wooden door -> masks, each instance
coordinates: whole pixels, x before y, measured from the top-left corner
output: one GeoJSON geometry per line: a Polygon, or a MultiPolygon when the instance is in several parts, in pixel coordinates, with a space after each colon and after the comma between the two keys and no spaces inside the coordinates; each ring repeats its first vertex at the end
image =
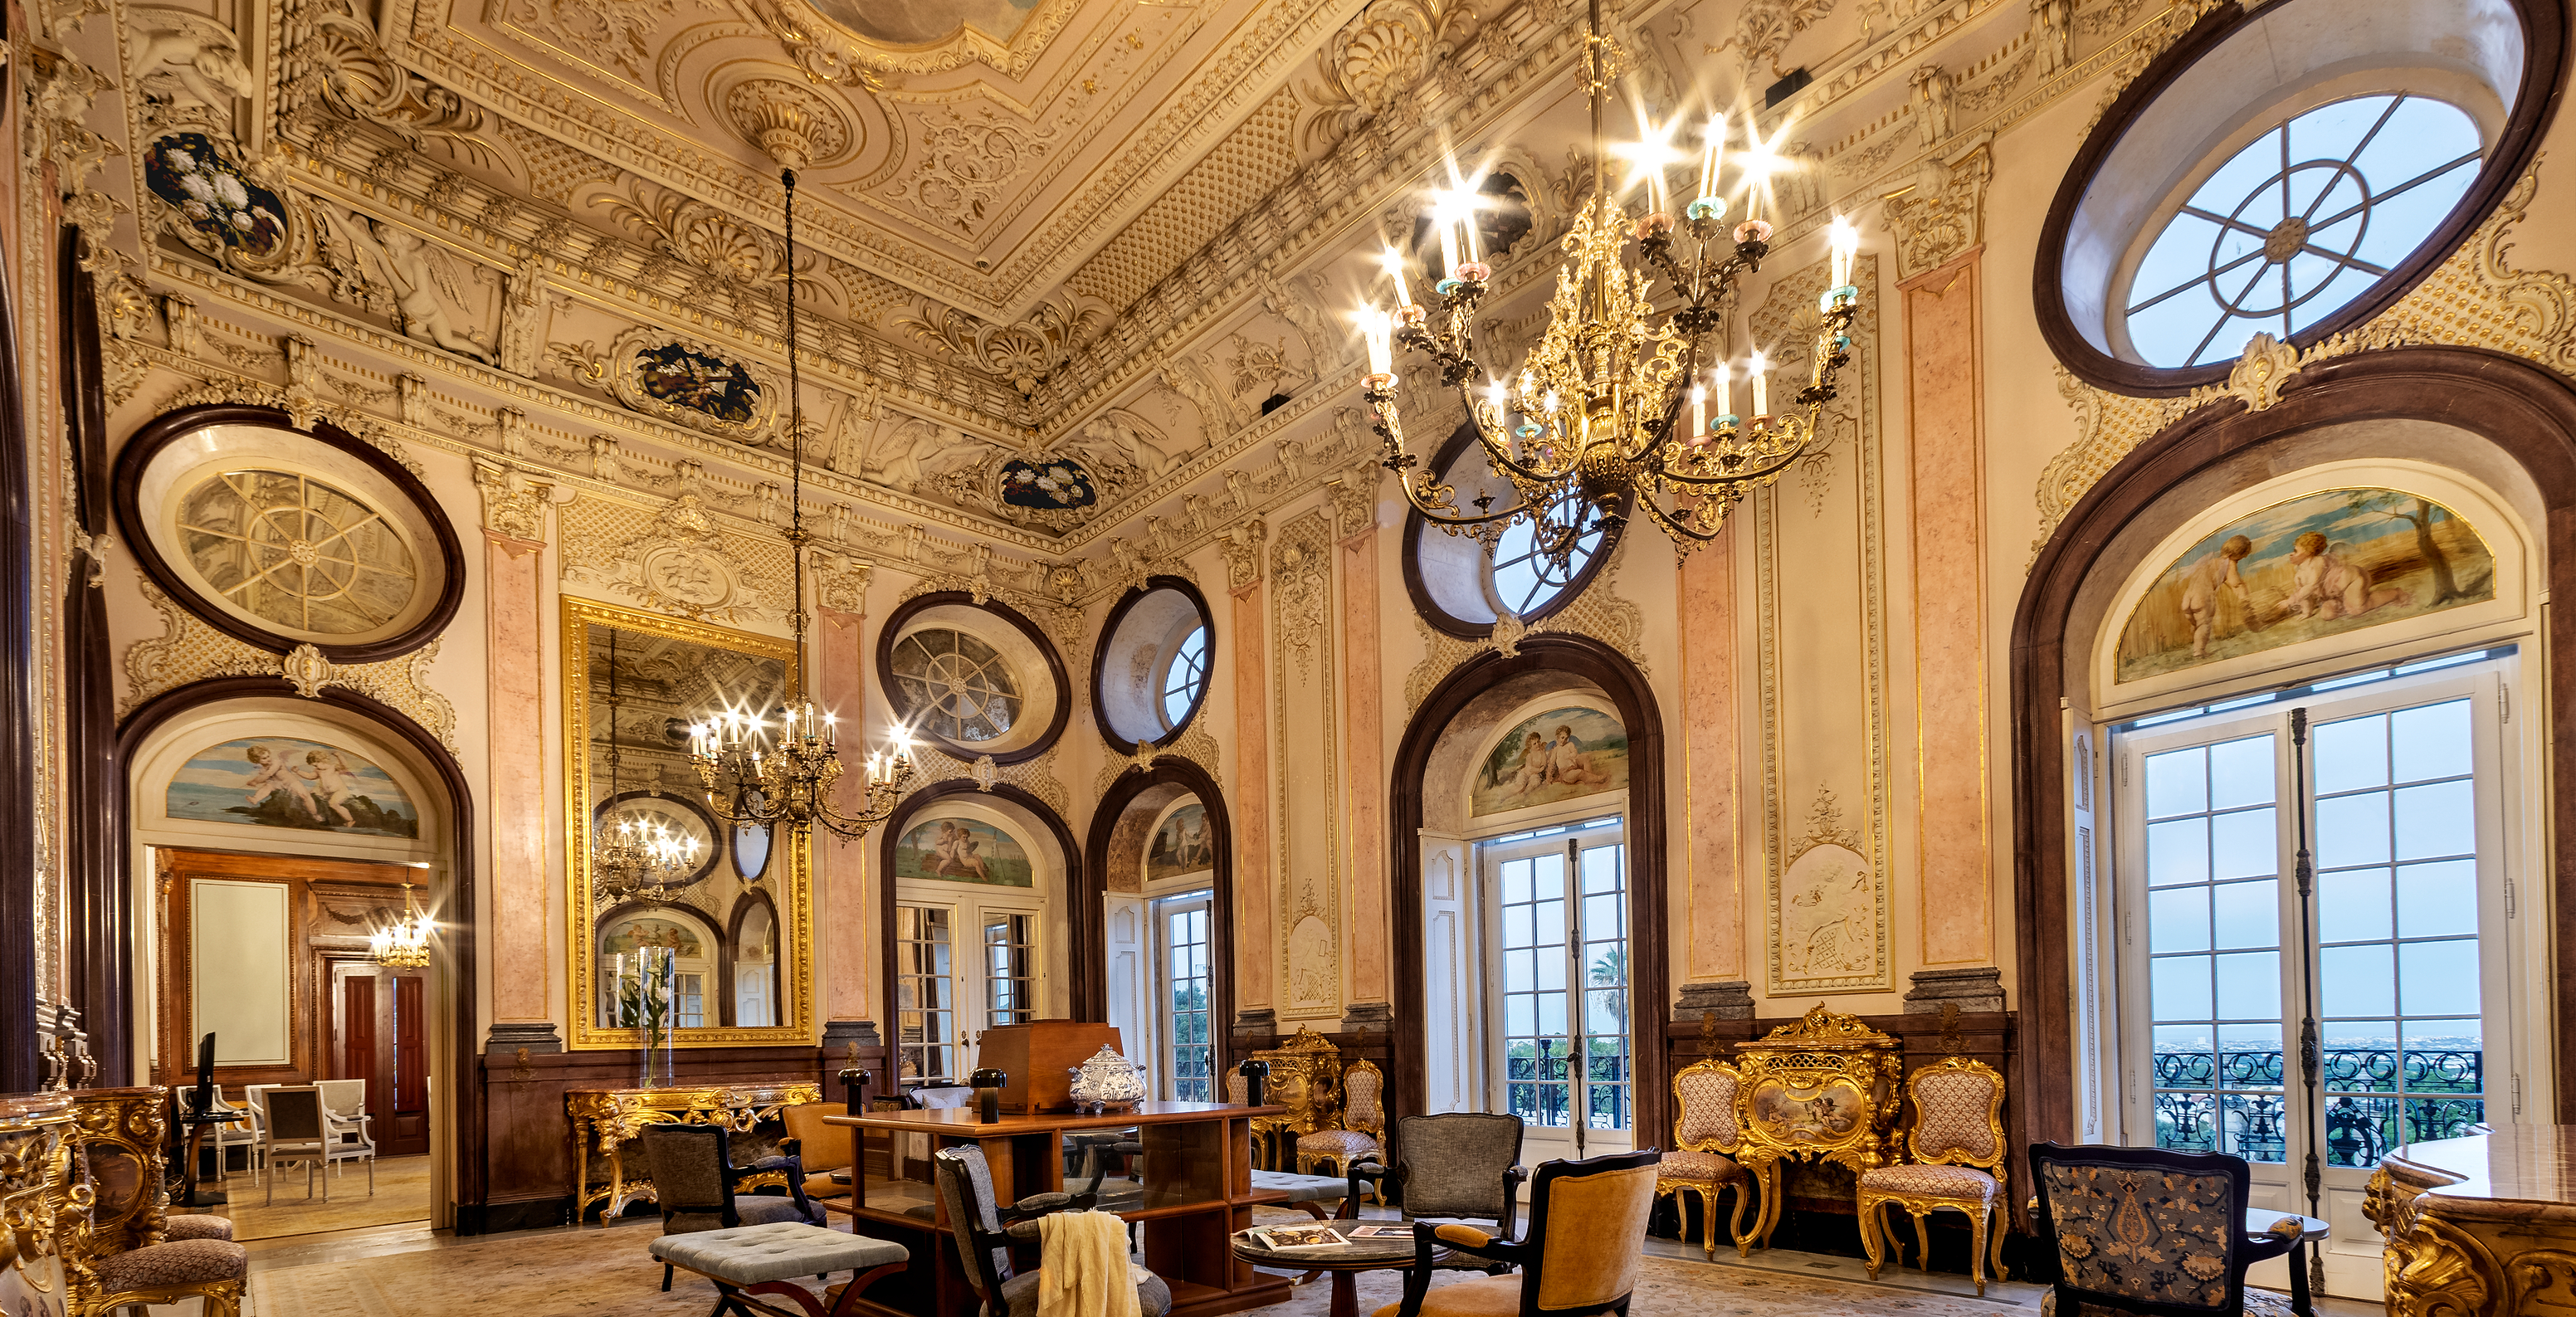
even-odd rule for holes
{"type": "Polygon", "coordinates": [[[327,977],[332,983],[332,1042],[328,1058],[329,1078],[367,1080],[367,1113],[381,1156],[409,1155],[428,1152],[428,1125],[423,977],[417,972],[390,971],[367,960],[331,957],[327,977]]]}

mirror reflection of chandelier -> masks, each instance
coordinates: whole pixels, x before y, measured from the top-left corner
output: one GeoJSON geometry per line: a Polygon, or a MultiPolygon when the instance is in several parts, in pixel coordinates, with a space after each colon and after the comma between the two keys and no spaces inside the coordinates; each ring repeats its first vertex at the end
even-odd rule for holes
{"type": "Polygon", "coordinates": [[[868,756],[864,770],[862,803],[856,813],[844,812],[832,802],[842,771],[834,716],[820,711],[807,693],[805,555],[810,536],[803,528],[801,490],[803,449],[807,438],[801,420],[794,216],[796,177],[793,169],[781,171],[785,192],[786,346],[789,368],[786,433],[791,456],[790,543],[794,574],[792,625],[795,653],[792,691],[773,728],[762,713],[731,711],[692,728],[692,758],[704,786],[708,805],[728,826],[785,826],[801,838],[819,826],[846,838],[859,838],[890,817],[914,772],[908,728],[896,727],[894,749],[868,756]]]}
{"type": "MultiPolygon", "coordinates": [[[[610,903],[630,899],[661,901],[673,896],[696,865],[697,839],[679,835],[660,820],[617,809],[612,821],[604,817],[594,830],[591,866],[595,890],[610,903]]],[[[606,760],[610,771],[610,809],[615,810],[622,797],[618,733],[622,703],[619,684],[618,631],[609,629],[606,760]]]]}
{"type": "MultiPolygon", "coordinates": [[[[1678,122],[1645,126],[1644,140],[1624,150],[1632,166],[1623,194],[1645,184],[1647,214],[1631,222],[1605,184],[1602,120],[1605,95],[1618,72],[1616,47],[1602,34],[1601,0],[1592,0],[1581,71],[1590,100],[1593,195],[1563,243],[1566,254],[1544,334],[1512,378],[1491,377],[1477,358],[1472,319],[1492,271],[1477,251],[1477,194],[1463,186],[1441,195],[1434,217],[1443,253],[1434,307],[1414,302],[1400,252],[1385,253],[1399,303],[1393,314],[1373,309],[1361,315],[1369,359],[1363,387],[1385,455],[1410,505],[1447,533],[1473,535],[1490,551],[1511,523],[1529,520],[1538,549],[1560,567],[1591,537],[1618,528],[1632,503],[1668,532],[1682,553],[1719,535],[1730,507],[1753,489],[1774,483],[1814,443],[1821,408],[1835,397],[1834,375],[1848,362],[1859,291],[1849,282],[1859,233],[1838,216],[1833,222],[1831,286],[1821,297],[1810,379],[1781,413],[1771,413],[1766,359],[1756,351],[1744,366],[1750,411],[1734,413],[1734,363],[1703,356],[1704,342],[1722,326],[1735,284],[1767,255],[1773,226],[1757,216],[1722,230],[1727,203],[1720,193],[1729,125],[1721,114],[1706,127],[1696,193],[1678,225],[1667,209],[1665,168],[1683,157],[1670,141],[1678,122]],[[1453,487],[1406,449],[1397,406],[1393,348],[1399,345],[1433,356],[1443,385],[1457,388],[1491,469],[1512,484],[1518,501],[1497,511],[1488,493],[1459,508],[1453,487]],[[1686,261],[1675,248],[1685,235],[1693,251],[1686,261]]],[[[1738,167],[1750,210],[1781,159],[1746,123],[1751,146],[1738,167]]]]}
{"type": "Polygon", "coordinates": [[[403,883],[403,914],[391,923],[374,928],[370,934],[370,956],[377,964],[391,968],[420,968],[429,965],[431,926],[417,906],[412,895],[412,884],[407,881],[403,883]]]}

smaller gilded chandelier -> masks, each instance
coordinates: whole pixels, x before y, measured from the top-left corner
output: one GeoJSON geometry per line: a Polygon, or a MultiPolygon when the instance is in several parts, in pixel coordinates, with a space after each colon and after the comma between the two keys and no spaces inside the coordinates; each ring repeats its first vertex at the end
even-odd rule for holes
{"type": "Polygon", "coordinates": [[[791,168],[780,175],[785,192],[787,402],[791,463],[788,539],[793,569],[794,684],[773,728],[761,714],[729,713],[692,728],[692,759],[699,772],[709,807],[730,827],[784,826],[803,837],[818,826],[846,838],[859,838],[890,817],[914,772],[908,728],[896,727],[894,749],[867,758],[860,808],[848,813],[833,802],[844,768],[838,756],[836,718],[821,711],[807,694],[805,552],[811,538],[802,523],[802,447],[794,211],[797,177],[791,168]]]}
{"type": "Polygon", "coordinates": [[[390,923],[378,927],[370,932],[370,955],[377,964],[391,968],[420,968],[428,965],[430,958],[431,925],[417,906],[412,895],[412,884],[403,882],[403,914],[390,923]]]}
{"type": "MultiPolygon", "coordinates": [[[[1530,521],[1537,548],[1562,571],[1580,546],[1641,510],[1684,551],[1718,536],[1733,503],[1775,481],[1816,443],[1820,412],[1836,395],[1834,376],[1849,360],[1859,293],[1850,281],[1859,233],[1838,216],[1831,231],[1831,285],[1822,295],[1808,381],[1778,413],[1772,412],[1768,361],[1756,351],[1743,369],[1751,410],[1734,413],[1735,365],[1705,353],[1738,282],[1767,256],[1774,228],[1758,216],[1727,228],[1720,189],[1729,127],[1722,116],[1709,122],[1695,197],[1677,218],[1667,209],[1665,166],[1681,158],[1667,125],[1626,151],[1646,189],[1646,214],[1632,220],[1605,183],[1602,114],[1618,54],[1602,30],[1601,0],[1594,0],[1580,69],[1591,105],[1593,193],[1563,243],[1566,254],[1544,333],[1513,375],[1489,376],[1475,340],[1475,313],[1492,272],[1476,248],[1475,196],[1452,191],[1435,216],[1443,254],[1435,306],[1414,301],[1400,253],[1386,253],[1399,306],[1361,316],[1369,363],[1362,383],[1388,467],[1424,521],[1492,547],[1515,521],[1530,521]],[[1489,467],[1513,488],[1511,504],[1497,509],[1490,494],[1459,507],[1455,489],[1408,451],[1399,413],[1393,349],[1400,345],[1433,357],[1442,386],[1456,388],[1489,467]]],[[[1741,170],[1753,197],[1782,161],[1757,137],[1741,170]]]]}
{"type": "MultiPolygon", "coordinates": [[[[697,840],[676,834],[660,821],[620,810],[611,826],[601,827],[594,836],[591,867],[594,886],[602,899],[612,902],[630,899],[662,902],[676,892],[696,865],[697,840]]],[[[610,801],[613,807],[622,794],[618,737],[620,701],[617,631],[610,630],[607,759],[610,772],[610,801]]]]}

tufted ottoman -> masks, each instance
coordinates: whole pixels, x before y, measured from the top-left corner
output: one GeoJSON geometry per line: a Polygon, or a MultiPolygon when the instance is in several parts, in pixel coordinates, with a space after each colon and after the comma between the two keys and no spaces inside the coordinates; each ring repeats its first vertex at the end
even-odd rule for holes
{"type": "Polygon", "coordinates": [[[782,1295],[794,1300],[808,1317],[841,1317],[853,1310],[860,1292],[876,1280],[906,1268],[910,1252],[901,1245],[798,1222],[773,1223],[664,1236],[652,1240],[649,1251],[658,1261],[708,1277],[721,1295],[716,1313],[730,1312],[745,1317],[788,1312],[771,1304],[751,1302],[747,1295],[782,1295]],[[796,1278],[847,1270],[856,1273],[847,1283],[831,1287],[832,1306],[827,1310],[796,1278]]]}

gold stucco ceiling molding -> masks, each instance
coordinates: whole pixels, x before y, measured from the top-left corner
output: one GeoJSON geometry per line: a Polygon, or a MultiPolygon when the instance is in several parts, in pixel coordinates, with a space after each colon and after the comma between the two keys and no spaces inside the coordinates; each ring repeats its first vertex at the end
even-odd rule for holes
{"type": "Polygon", "coordinates": [[[327,688],[341,687],[397,710],[439,739],[450,751],[456,751],[454,706],[428,685],[428,672],[442,645],[435,640],[398,658],[375,663],[339,664],[324,658],[312,644],[301,645],[285,655],[263,650],[213,630],[147,580],[137,580],[144,598],[163,618],[164,634],[129,645],[123,663],[128,689],[117,710],[120,718],[159,694],[196,682],[219,677],[273,677],[286,679],[301,698],[319,699],[327,688]]]}
{"type": "Polygon", "coordinates": [[[2058,391],[2074,412],[2077,438],[2047,464],[2036,487],[2039,524],[2025,572],[2068,512],[2114,465],[2148,439],[2198,409],[2233,400],[2254,411],[2270,408],[2291,376],[2320,361],[2389,347],[2433,344],[2483,348],[2515,355],[2562,372],[2576,373],[2576,280],[2555,271],[2516,269],[2509,261],[2512,232],[2526,219],[2538,189],[2538,160],[2467,242],[2418,286],[2366,325],[2299,350],[2260,333],[2250,340],[2227,381],[2172,398],[2134,397],[2096,388],[2058,366],[2058,391]]]}
{"type": "MultiPolygon", "coordinates": [[[[821,80],[868,87],[881,85],[880,74],[937,74],[972,63],[984,64],[1013,79],[1021,79],[1081,7],[1081,0],[1041,0],[1007,39],[998,39],[963,21],[945,36],[924,43],[902,44],[881,40],[854,28],[855,6],[843,0],[742,0],[742,7],[769,28],[809,74],[821,80]]],[[[931,9],[937,6],[917,0],[896,8],[931,9]]]]}

